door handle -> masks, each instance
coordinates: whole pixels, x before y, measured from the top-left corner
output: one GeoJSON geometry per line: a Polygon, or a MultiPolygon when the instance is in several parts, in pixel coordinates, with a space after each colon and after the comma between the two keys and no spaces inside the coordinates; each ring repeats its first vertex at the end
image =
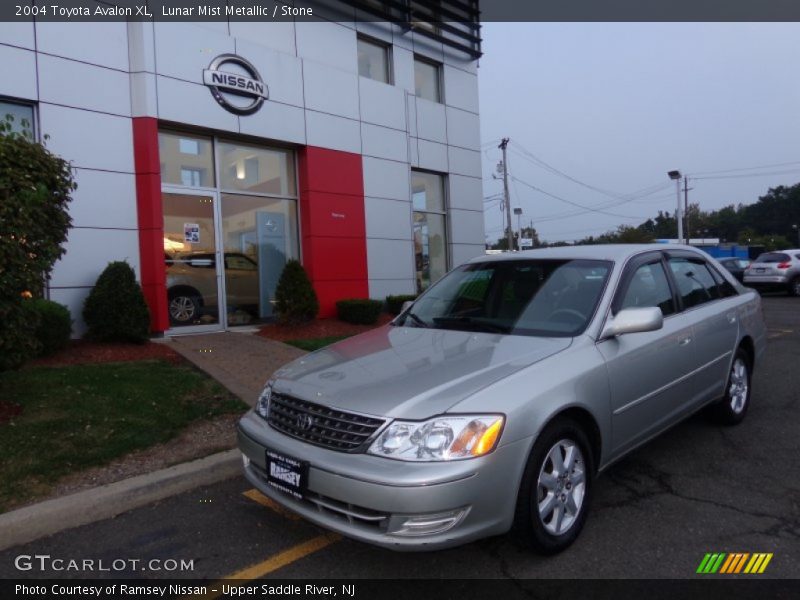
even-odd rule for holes
{"type": "Polygon", "coordinates": [[[679,345],[681,346],[685,346],[689,344],[692,340],[692,338],[691,337],[687,337],[680,340],[679,345]]]}
{"type": "Polygon", "coordinates": [[[734,324],[736,322],[737,318],[735,313],[731,313],[727,315],[727,319],[730,324],[734,324]]]}

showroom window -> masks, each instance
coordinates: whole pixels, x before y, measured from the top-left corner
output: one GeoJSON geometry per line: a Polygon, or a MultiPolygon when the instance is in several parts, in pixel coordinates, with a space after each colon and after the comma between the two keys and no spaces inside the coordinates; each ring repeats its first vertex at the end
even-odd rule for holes
{"type": "Polygon", "coordinates": [[[415,56],[414,64],[415,74],[415,93],[417,97],[423,98],[438,103],[442,103],[441,82],[441,65],[432,61],[415,56]]]}
{"type": "Polygon", "coordinates": [[[445,181],[443,175],[422,171],[412,171],[413,238],[417,292],[421,292],[447,273],[447,239],[446,234],[445,181]]]}
{"type": "Polygon", "coordinates": [[[20,133],[24,133],[33,139],[35,134],[34,121],[34,110],[32,105],[0,100],[0,120],[9,123],[12,132],[20,133]]]}
{"type": "Polygon", "coordinates": [[[287,261],[299,258],[295,153],[289,149],[248,144],[191,134],[163,131],[159,135],[166,272],[167,304],[172,327],[214,327],[249,324],[272,317],[277,282],[287,261]]]}
{"type": "Polygon", "coordinates": [[[363,36],[359,36],[357,41],[358,63],[359,75],[371,79],[385,83],[391,84],[392,82],[390,63],[390,50],[387,44],[363,36]]]}

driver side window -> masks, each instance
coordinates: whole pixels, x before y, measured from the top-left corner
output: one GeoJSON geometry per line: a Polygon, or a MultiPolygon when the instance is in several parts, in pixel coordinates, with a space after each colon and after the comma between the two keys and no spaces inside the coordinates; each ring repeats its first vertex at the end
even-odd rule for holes
{"type": "Polygon", "coordinates": [[[630,280],[619,309],[632,308],[659,307],[664,317],[675,313],[675,306],[671,290],[661,261],[640,266],[630,280]]]}

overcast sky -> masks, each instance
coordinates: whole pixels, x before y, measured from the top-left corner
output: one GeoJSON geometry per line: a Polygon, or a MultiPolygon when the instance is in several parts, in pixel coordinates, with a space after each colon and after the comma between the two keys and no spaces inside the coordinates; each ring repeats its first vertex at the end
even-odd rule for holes
{"type": "MultiPolygon", "coordinates": [[[[605,232],[623,223],[635,225],[661,210],[675,211],[675,189],[666,172],[675,168],[690,175],[689,201],[708,209],[755,201],[771,187],[800,182],[800,24],[546,23],[485,23],[482,28],[484,53],[479,66],[481,129],[483,148],[484,197],[502,192],[502,183],[491,176],[500,157],[499,138],[509,136],[509,171],[518,181],[510,181],[512,207],[521,207],[523,225],[532,220],[542,240],[571,240],[605,232]],[[794,162],[789,165],[713,174],[726,179],[698,179],[704,173],[794,162]],[[536,158],[586,185],[606,191],[606,195],[535,165],[536,158]],[[612,213],[587,211],[533,190],[526,183],[569,201],[612,213]],[[652,194],[631,199],[623,195],[643,190],[652,194]],[[759,172],[774,173],[755,177],[738,177],[759,172]]],[[[498,201],[486,200],[486,238],[493,241],[502,235],[503,220],[498,201]]]]}

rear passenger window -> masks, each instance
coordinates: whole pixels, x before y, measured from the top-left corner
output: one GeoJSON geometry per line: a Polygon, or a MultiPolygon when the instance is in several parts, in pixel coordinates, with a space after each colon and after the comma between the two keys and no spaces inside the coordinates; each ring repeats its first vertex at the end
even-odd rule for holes
{"type": "Polygon", "coordinates": [[[723,297],[722,291],[704,263],[700,261],[693,261],[683,258],[674,257],[669,259],[669,263],[685,308],[691,308],[716,299],[723,297]]]}
{"type": "Polygon", "coordinates": [[[676,311],[673,298],[665,272],[661,262],[657,262],[640,266],[634,274],[628,285],[620,307],[622,309],[628,308],[659,307],[664,317],[672,314],[676,311]]]}

